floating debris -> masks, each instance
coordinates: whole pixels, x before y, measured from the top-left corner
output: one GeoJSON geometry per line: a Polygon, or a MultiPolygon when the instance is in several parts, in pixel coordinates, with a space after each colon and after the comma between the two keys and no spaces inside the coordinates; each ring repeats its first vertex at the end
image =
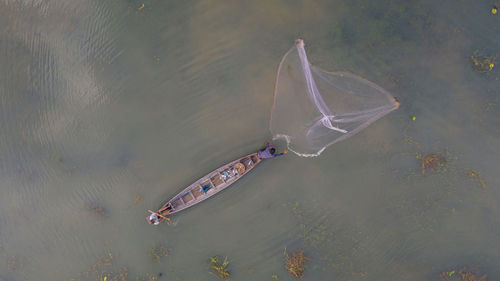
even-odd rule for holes
{"type": "Polygon", "coordinates": [[[286,261],[285,267],[288,272],[293,276],[298,279],[303,277],[305,272],[305,264],[307,260],[310,260],[310,258],[306,257],[301,249],[295,252],[290,255],[287,254],[285,249],[285,263],[286,261]]]}
{"type": "Polygon", "coordinates": [[[227,267],[229,263],[229,262],[226,256],[221,264],[219,257],[218,256],[214,256],[210,258],[209,266],[213,270],[209,272],[214,275],[218,278],[222,280],[229,280],[231,277],[231,275],[228,268],[227,267]]]}
{"type": "Polygon", "coordinates": [[[168,256],[169,253],[167,248],[161,244],[154,247],[150,250],[150,255],[154,261],[160,261],[163,257],[168,256]]]}
{"type": "Polygon", "coordinates": [[[138,11],[140,11],[144,9],[145,5],[143,2],[140,7],[139,6],[138,11]]]}
{"type": "Polygon", "coordinates": [[[275,274],[274,274],[271,276],[274,281],[278,281],[279,280],[279,276],[275,274]]]}
{"type": "Polygon", "coordinates": [[[498,55],[488,57],[482,56],[475,54],[470,57],[473,64],[475,70],[479,72],[490,72],[494,67],[497,56],[498,55]]]}

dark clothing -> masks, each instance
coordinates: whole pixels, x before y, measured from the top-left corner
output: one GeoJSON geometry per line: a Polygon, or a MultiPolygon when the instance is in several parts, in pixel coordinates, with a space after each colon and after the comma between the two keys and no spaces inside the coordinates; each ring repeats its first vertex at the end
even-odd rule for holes
{"type": "Polygon", "coordinates": [[[207,193],[205,192],[207,191],[212,187],[208,184],[206,185],[205,185],[201,188],[201,192],[203,193],[207,193]]]}
{"type": "Polygon", "coordinates": [[[274,153],[274,154],[270,151],[271,147],[270,148],[270,143],[267,143],[266,148],[259,151],[258,152],[258,157],[262,159],[271,158],[277,157],[282,155],[285,153],[274,153]]]}

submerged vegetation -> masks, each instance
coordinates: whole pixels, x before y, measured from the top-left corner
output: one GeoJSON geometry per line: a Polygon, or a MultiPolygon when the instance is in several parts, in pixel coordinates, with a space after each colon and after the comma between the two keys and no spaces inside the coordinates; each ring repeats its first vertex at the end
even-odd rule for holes
{"type": "Polygon", "coordinates": [[[218,278],[222,280],[229,280],[231,277],[231,273],[230,273],[228,268],[227,267],[229,263],[227,257],[225,257],[223,262],[221,262],[219,257],[218,256],[214,256],[210,258],[209,266],[211,270],[210,273],[214,275],[218,278]]]}
{"type": "Polygon", "coordinates": [[[303,251],[301,250],[294,252],[290,255],[285,251],[285,267],[288,272],[293,276],[296,278],[301,278],[304,276],[305,270],[305,264],[307,260],[311,259],[305,256],[303,251]]]}

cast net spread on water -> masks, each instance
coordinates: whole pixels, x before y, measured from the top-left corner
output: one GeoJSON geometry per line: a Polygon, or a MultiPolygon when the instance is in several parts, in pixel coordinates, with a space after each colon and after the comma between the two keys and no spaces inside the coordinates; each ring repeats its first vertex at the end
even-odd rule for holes
{"type": "Polygon", "coordinates": [[[399,104],[391,94],[377,85],[359,76],[346,72],[328,72],[314,66],[310,65],[305,52],[303,40],[299,39],[291,50],[286,53],[279,65],[276,81],[273,106],[271,114],[270,129],[274,139],[286,139],[288,149],[300,156],[310,157],[317,156],[328,146],[352,136],[373,122],[397,108],[399,104]]]}

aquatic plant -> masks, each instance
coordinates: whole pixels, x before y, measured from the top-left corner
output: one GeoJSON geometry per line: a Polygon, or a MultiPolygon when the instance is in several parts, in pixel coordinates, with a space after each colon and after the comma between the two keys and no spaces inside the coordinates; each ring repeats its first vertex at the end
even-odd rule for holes
{"type": "Polygon", "coordinates": [[[289,256],[285,249],[285,267],[288,272],[293,276],[298,279],[298,278],[302,278],[304,276],[305,268],[305,264],[307,260],[311,259],[307,257],[304,254],[303,250],[299,250],[295,252],[290,255],[289,256]]]}
{"type": "Polygon", "coordinates": [[[164,246],[160,244],[155,246],[150,250],[150,255],[154,261],[160,261],[163,257],[168,256],[169,253],[167,248],[164,246]]]}
{"type": "Polygon", "coordinates": [[[221,264],[219,257],[218,256],[214,256],[210,258],[209,266],[212,271],[209,272],[214,275],[218,278],[222,280],[229,280],[231,277],[231,275],[228,268],[227,267],[229,263],[229,262],[226,256],[221,264]]]}

